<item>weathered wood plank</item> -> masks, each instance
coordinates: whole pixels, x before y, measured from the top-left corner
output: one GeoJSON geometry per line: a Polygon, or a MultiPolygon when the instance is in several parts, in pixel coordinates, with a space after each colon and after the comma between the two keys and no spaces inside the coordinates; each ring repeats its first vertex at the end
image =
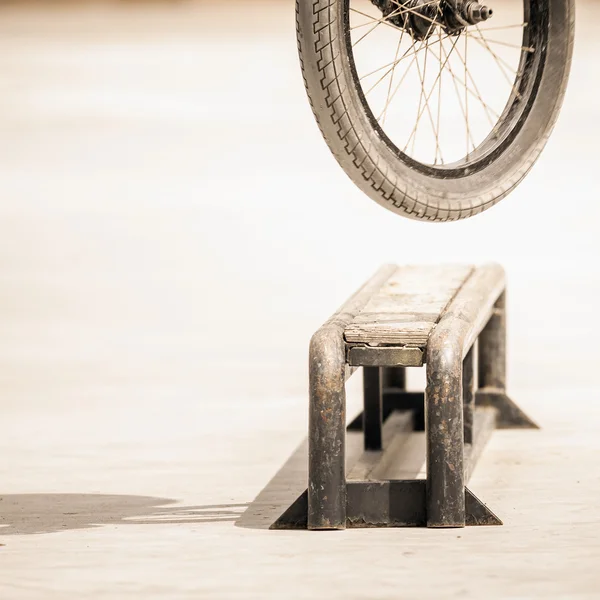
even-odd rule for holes
{"type": "Polygon", "coordinates": [[[362,310],[345,328],[345,339],[349,343],[424,347],[433,328],[445,308],[472,272],[474,267],[466,265],[425,265],[401,267],[397,268],[379,290],[369,301],[362,310]]]}

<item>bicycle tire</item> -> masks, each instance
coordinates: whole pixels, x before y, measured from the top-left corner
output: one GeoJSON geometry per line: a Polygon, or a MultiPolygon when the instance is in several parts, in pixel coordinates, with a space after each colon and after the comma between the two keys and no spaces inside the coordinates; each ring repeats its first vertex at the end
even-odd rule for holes
{"type": "Polygon", "coordinates": [[[538,158],[551,134],[561,108],[568,81],[574,40],[574,0],[527,0],[530,12],[538,21],[536,28],[530,27],[528,35],[535,35],[539,50],[529,69],[519,106],[507,131],[502,146],[495,149],[493,155],[482,157],[475,167],[437,168],[417,163],[398,149],[389,139],[370,110],[357,76],[350,39],[349,0],[296,0],[296,27],[301,68],[309,101],[322,134],[338,163],[355,184],[371,198],[387,209],[413,219],[443,222],[470,217],[490,208],[503,198],[521,182],[538,158]]]}

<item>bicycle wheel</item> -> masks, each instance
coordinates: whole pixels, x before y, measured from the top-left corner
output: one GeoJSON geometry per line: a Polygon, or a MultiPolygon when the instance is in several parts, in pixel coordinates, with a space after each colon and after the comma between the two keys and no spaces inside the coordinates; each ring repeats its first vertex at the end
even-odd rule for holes
{"type": "Polygon", "coordinates": [[[448,221],[469,217],[486,210],[503,198],[523,179],[540,155],[558,116],[568,80],[574,36],[574,0],[487,0],[489,8],[473,0],[296,0],[296,10],[299,53],[307,93],[322,134],[341,167],[364,192],[384,207],[410,218],[434,221],[448,221]]]}

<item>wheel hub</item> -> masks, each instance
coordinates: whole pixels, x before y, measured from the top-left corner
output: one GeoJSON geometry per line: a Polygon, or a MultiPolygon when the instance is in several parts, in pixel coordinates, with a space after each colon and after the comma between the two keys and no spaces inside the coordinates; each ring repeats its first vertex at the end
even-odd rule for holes
{"type": "Polygon", "coordinates": [[[434,32],[436,25],[441,26],[449,35],[457,35],[467,27],[475,25],[488,19],[492,16],[493,10],[481,4],[476,0],[440,0],[434,3],[430,0],[371,0],[381,11],[385,20],[406,31],[415,39],[421,40],[426,39],[434,32]]]}

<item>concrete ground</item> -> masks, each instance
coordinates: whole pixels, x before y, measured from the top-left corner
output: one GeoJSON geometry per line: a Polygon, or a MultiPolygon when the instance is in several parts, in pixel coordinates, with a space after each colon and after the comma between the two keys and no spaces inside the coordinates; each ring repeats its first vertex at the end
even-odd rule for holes
{"type": "MultiPolygon", "coordinates": [[[[600,400],[597,308],[600,300],[598,166],[600,42],[595,30],[600,4],[580,3],[573,74],[561,119],[539,164],[511,197],[479,217],[455,224],[433,225],[402,220],[365,198],[336,166],[314,123],[299,77],[291,2],[237,2],[218,7],[208,2],[3,5],[0,10],[0,358],[2,432],[0,438],[0,598],[4,600],[204,598],[475,598],[600,598],[600,435],[600,400]],[[509,276],[510,395],[543,427],[540,431],[497,431],[472,479],[471,489],[504,519],[505,527],[456,530],[358,530],[333,533],[271,532],[239,518],[304,438],[307,424],[306,358],[309,336],[380,264],[442,261],[501,261],[509,276]]],[[[360,378],[350,381],[350,404],[357,409],[360,378]]]]}

